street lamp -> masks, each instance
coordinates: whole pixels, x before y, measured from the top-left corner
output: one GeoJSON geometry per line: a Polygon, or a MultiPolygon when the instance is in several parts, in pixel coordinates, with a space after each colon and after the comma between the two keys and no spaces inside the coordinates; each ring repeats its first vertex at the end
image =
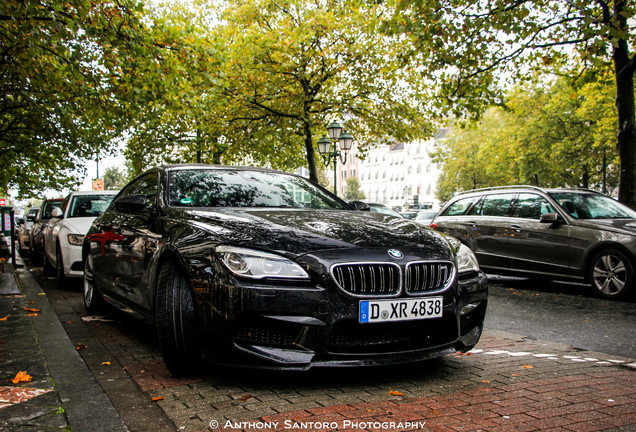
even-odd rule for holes
{"type": "Polygon", "coordinates": [[[334,194],[337,195],[337,162],[338,158],[344,166],[347,160],[347,152],[352,149],[353,137],[348,131],[342,129],[342,126],[335,121],[333,121],[327,128],[329,137],[323,136],[318,141],[318,147],[319,153],[322,155],[324,167],[328,167],[333,159],[334,173],[334,194]],[[338,144],[340,149],[338,151],[338,144]]]}

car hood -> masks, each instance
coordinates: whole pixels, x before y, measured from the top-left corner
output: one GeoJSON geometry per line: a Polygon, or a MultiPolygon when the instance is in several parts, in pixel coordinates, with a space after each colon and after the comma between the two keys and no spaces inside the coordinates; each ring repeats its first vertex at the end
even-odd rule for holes
{"type": "Polygon", "coordinates": [[[631,235],[636,235],[636,220],[632,219],[589,219],[585,220],[575,220],[576,225],[592,229],[601,229],[631,235]]]}
{"type": "Polygon", "coordinates": [[[185,217],[193,227],[211,234],[223,243],[274,251],[289,256],[297,256],[322,250],[360,248],[387,250],[393,248],[398,249],[405,253],[414,253],[434,259],[453,259],[453,255],[446,239],[438,233],[427,229],[416,223],[403,219],[372,212],[339,210],[257,209],[229,209],[184,210],[180,217],[185,217]]]}
{"type": "Polygon", "coordinates": [[[62,224],[72,233],[79,234],[86,234],[91,226],[91,225],[96,218],[94,217],[77,217],[75,218],[67,218],[62,220],[62,224]]]}

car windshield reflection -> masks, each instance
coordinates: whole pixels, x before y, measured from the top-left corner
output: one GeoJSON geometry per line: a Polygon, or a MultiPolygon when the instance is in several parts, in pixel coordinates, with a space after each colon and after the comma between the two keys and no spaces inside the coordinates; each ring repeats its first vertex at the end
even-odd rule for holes
{"type": "Polygon", "coordinates": [[[286,208],[339,209],[348,209],[342,202],[300,177],[280,173],[234,170],[230,169],[224,170],[216,169],[212,170],[183,170],[170,172],[169,187],[169,205],[176,207],[263,207],[286,208]]]}
{"type": "Polygon", "coordinates": [[[636,212],[628,207],[609,197],[596,194],[592,194],[569,192],[552,192],[550,194],[567,213],[572,217],[576,219],[636,219],[636,212]]]}

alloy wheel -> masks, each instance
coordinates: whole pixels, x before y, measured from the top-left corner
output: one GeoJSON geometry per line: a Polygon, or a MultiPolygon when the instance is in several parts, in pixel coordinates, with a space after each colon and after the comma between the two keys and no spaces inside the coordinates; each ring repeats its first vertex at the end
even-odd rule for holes
{"type": "Polygon", "coordinates": [[[615,296],[622,293],[628,281],[628,274],[625,263],[618,256],[608,253],[599,257],[595,262],[593,269],[592,278],[595,288],[601,293],[607,296],[615,296]]]}

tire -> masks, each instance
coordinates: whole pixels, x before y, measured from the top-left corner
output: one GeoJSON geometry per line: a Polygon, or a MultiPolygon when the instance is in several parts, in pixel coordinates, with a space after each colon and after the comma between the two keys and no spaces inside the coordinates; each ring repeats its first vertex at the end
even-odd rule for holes
{"type": "Polygon", "coordinates": [[[64,272],[63,260],[60,247],[58,246],[56,249],[56,270],[57,280],[56,284],[58,289],[63,289],[66,284],[66,278],[64,272]]]}
{"type": "Polygon", "coordinates": [[[53,266],[48,259],[45,248],[44,250],[43,248],[43,254],[42,252],[43,259],[43,274],[46,276],[51,276],[55,274],[56,270],[53,266]]]}
{"type": "Polygon", "coordinates": [[[634,279],[634,267],[630,258],[624,253],[616,249],[606,249],[597,253],[592,257],[588,271],[588,275],[591,286],[598,295],[604,298],[611,299],[615,299],[624,297],[633,289],[634,279]]]}
{"type": "Polygon", "coordinates": [[[201,359],[200,340],[195,312],[192,292],[184,272],[180,267],[171,260],[162,265],[159,275],[156,292],[155,320],[158,339],[165,363],[169,371],[176,376],[190,375],[197,370],[201,359]]]}
{"type": "Polygon", "coordinates": [[[84,260],[83,292],[84,307],[88,315],[95,315],[105,311],[105,304],[100,291],[96,286],[94,280],[93,258],[89,253],[84,260]]]}

